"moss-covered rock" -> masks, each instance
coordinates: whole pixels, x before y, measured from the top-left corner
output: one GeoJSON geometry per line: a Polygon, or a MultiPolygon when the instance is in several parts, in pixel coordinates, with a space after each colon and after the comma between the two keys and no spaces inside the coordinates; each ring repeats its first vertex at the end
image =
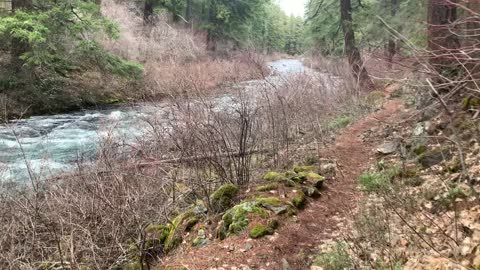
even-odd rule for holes
{"type": "Polygon", "coordinates": [[[304,193],[302,192],[298,192],[298,194],[297,194],[293,197],[291,201],[292,205],[296,207],[297,209],[301,209],[305,206],[306,202],[306,197],[304,193]]]}
{"type": "Polygon", "coordinates": [[[259,238],[272,234],[274,230],[271,228],[267,226],[263,225],[256,225],[250,230],[249,235],[251,238],[255,239],[259,238]]]}
{"type": "Polygon", "coordinates": [[[298,185],[297,182],[294,181],[294,180],[286,178],[287,179],[284,179],[281,181],[285,186],[290,187],[294,187],[298,185]]]}
{"type": "Polygon", "coordinates": [[[164,249],[165,253],[167,253],[171,251],[177,247],[182,241],[183,233],[184,233],[186,228],[186,223],[184,222],[195,216],[194,212],[192,211],[188,211],[179,215],[173,219],[170,225],[170,230],[166,239],[164,243],[164,249]]]}
{"type": "Polygon", "coordinates": [[[191,229],[201,220],[196,216],[192,216],[194,217],[190,217],[186,222],[185,229],[187,231],[191,231],[191,229]]]}
{"type": "Polygon", "coordinates": [[[290,179],[292,180],[296,183],[304,183],[307,179],[308,172],[300,172],[295,176],[290,179]]]}
{"type": "Polygon", "coordinates": [[[283,201],[276,197],[271,197],[267,198],[258,198],[256,201],[258,205],[273,212],[277,215],[281,215],[285,214],[288,210],[287,206],[283,201]]]}
{"type": "Polygon", "coordinates": [[[145,230],[147,234],[147,240],[150,239],[157,239],[162,243],[164,243],[168,236],[171,228],[170,227],[169,225],[159,225],[151,224],[153,225],[149,225],[145,230]]]}
{"type": "Polygon", "coordinates": [[[298,173],[305,172],[310,172],[314,170],[315,168],[315,166],[295,166],[294,168],[294,172],[298,174],[298,173]]]}
{"type": "Polygon", "coordinates": [[[269,183],[269,184],[257,187],[256,190],[262,192],[274,190],[276,190],[278,187],[279,186],[278,183],[269,183]]]}
{"type": "Polygon", "coordinates": [[[222,240],[232,234],[238,234],[246,229],[249,223],[248,214],[254,213],[264,218],[269,217],[268,212],[258,206],[256,202],[245,202],[235,206],[227,211],[222,217],[222,227],[217,230],[217,234],[222,240]]]}
{"type": "Polygon", "coordinates": [[[276,207],[280,206],[284,203],[277,197],[260,197],[262,198],[258,198],[255,200],[257,204],[263,207],[273,206],[276,207]]]}
{"type": "Polygon", "coordinates": [[[239,190],[238,186],[231,184],[225,184],[218,188],[211,196],[211,200],[212,206],[216,212],[220,212],[226,209],[231,206],[233,201],[234,197],[238,194],[239,190]]]}
{"type": "Polygon", "coordinates": [[[280,173],[272,171],[268,172],[263,176],[264,181],[265,180],[270,181],[278,180],[283,176],[280,173]]]}
{"type": "Polygon", "coordinates": [[[192,245],[196,247],[202,247],[208,244],[209,242],[209,240],[207,239],[205,230],[201,229],[200,229],[197,234],[197,236],[193,241],[192,245]]]}
{"type": "Polygon", "coordinates": [[[315,188],[320,189],[322,188],[324,183],[325,177],[322,176],[318,174],[313,172],[309,172],[306,177],[307,177],[307,180],[312,183],[315,188]]]}
{"type": "Polygon", "coordinates": [[[297,173],[292,170],[288,170],[290,171],[287,171],[284,173],[285,177],[290,178],[291,178],[297,175],[297,173]]]}

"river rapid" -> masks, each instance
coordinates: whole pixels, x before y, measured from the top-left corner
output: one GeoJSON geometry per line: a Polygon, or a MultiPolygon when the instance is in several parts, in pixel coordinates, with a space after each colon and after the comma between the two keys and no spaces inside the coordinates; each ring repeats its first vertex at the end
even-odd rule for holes
{"type": "MultiPolygon", "coordinates": [[[[36,116],[0,125],[0,181],[25,181],[29,179],[29,171],[35,175],[37,179],[47,177],[72,170],[77,160],[94,160],[100,144],[108,137],[120,138],[124,141],[132,141],[144,135],[149,126],[144,120],[148,117],[154,115],[158,117],[168,119],[168,113],[173,105],[169,101],[154,103],[143,103],[123,105],[101,110],[86,110],[65,114],[41,116],[36,116]]],[[[286,75],[303,73],[308,70],[299,59],[285,59],[268,63],[273,73],[265,80],[274,81],[286,75]]],[[[212,97],[213,103],[220,109],[226,109],[232,105],[232,99],[230,95],[226,94],[221,96],[212,97]]],[[[261,83],[263,81],[252,81],[241,84],[246,86],[261,83]]],[[[248,91],[248,87],[244,88],[248,91]]]]}

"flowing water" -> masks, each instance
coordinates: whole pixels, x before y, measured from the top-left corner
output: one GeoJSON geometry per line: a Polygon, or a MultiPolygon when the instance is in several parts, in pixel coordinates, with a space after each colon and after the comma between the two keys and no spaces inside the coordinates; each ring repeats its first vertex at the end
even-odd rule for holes
{"type": "MultiPolygon", "coordinates": [[[[157,116],[168,118],[168,112],[172,105],[167,102],[159,103],[143,103],[129,106],[125,105],[103,110],[87,110],[79,112],[65,114],[42,116],[35,116],[27,119],[15,121],[5,125],[0,125],[0,180],[9,180],[24,181],[28,179],[29,170],[37,176],[46,176],[71,170],[77,160],[81,159],[85,160],[94,159],[100,143],[108,136],[116,136],[125,140],[133,140],[137,137],[143,135],[147,125],[144,119],[153,114],[157,116]]],[[[284,75],[302,73],[306,70],[301,61],[292,59],[269,62],[272,72],[269,78],[274,79],[284,75]]],[[[225,95],[214,98],[220,109],[228,108],[232,101],[230,95],[225,95]]],[[[262,81],[253,81],[257,83],[262,81]]]]}

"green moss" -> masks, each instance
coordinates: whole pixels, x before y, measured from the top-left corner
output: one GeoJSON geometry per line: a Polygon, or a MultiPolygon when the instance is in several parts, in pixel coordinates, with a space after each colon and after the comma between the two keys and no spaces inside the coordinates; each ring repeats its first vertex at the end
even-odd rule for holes
{"type": "Polygon", "coordinates": [[[292,205],[296,207],[297,209],[301,209],[305,206],[306,202],[306,197],[304,193],[302,192],[300,192],[294,196],[291,201],[292,205]]]}
{"type": "Polygon", "coordinates": [[[231,184],[225,184],[218,188],[211,196],[211,201],[215,211],[221,211],[228,208],[232,203],[234,197],[238,194],[239,190],[238,186],[231,184]]]}
{"type": "Polygon", "coordinates": [[[324,183],[325,177],[322,176],[316,173],[310,172],[306,175],[308,181],[312,183],[313,187],[318,188],[316,189],[320,189],[322,188],[324,183]]]}
{"type": "Polygon", "coordinates": [[[296,176],[296,174],[293,170],[289,170],[285,172],[284,175],[288,178],[290,178],[296,176]]]}
{"type": "Polygon", "coordinates": [[[164,243],[164,251],[167,253],[176,248],[182,241],[182,234],[183,232],[179,230],[182,223],[186,220],[195,216],[194,212],[192,211],[188,211],[179,215],[173,219],[170,226],[170,230],[166,239],[164,243]]]}
{"type": "Polygon", "coordinates": [[[306,181],[307,179],[307,177],[308,173],[306,172],[300,172],[295,176],[290,179],[297,183],[302,183],[306,181]]]}
{"type": "Polygon", "coordinates": [[[479,107],[480,105],[480,100],[471,96],[469,96],[464,99],[462,103],[463,107],[465,110],[469,110],[473,108],[479,107]]]}
{"type": "Polygon", "coordinates": [[[297,184],[294,180],[290,179],[283,179],[282,182],[285,186],[289,187],[293,187],[297,186],[297,184]]]}
{"type": "Polygon", "coordinates": [[[269,183],[269,184],[257,187],[256,190],[262,192],[273,190],[276,190],[278,187],[279,186],[278,183],[269,183]]]}
{"type": "Polygon", "coordinates": [[[272,171],[267,173],[263,176],[264,181],[265,180],[272,181],[274,180],[278,180],[282,175],[276,172],[272,171]]]}
{"type": "Polygon", "coordinates": [[[277,197],[269,197],[265,198],[260,198],[256,199],[256,203],[264,207],[272,206],[275,207],[281,206],[283,204],[282,200],[281,200],[277,197]]]}
{"type": "Polygon", "coordinates": [[[150,225],[146,228],[146,232],[150,234],[154,234],[155,238],[159,240],[162,243],[164,243],[168,236],[171,228],[170,227],[169,225],[150,225]]]}
{"type": "Polygon", "coordinates": [[[267,211],[257,206],[257,202],[244,202],[244,203],[237,205],[230,209],[222,216],[223,226],[224,227],[219,230],[224,232],[220,234],[220,237],[227,237],[233,234],[237,234],[243,231],[247,227],[249,223],[248,214],[253,213],[257,214],[263,218],[268,218],[269,215],[267,211]]]}
{"type": "Polygon", "coordinates": [[[315,168],[315,166],[295,166],[294,168],[294,172],[298,174],[298,173],[305,172],[310,172],[314,170],[315,168]]]}
{"type": "Polygon", "coordinates": [[[201,220],[197,217],[195,216],[193,217],[192,217],[187,220],[185,230],[187,231],[191,231],[191,229],[201,220]]]}
{"type": "Polygon", "coordinates": [[[273,231],[270,227],[262,225],[256,225],[250,230],[249,235],[250,237],[255,239],[260,238],[273,233],[273,231]]]}

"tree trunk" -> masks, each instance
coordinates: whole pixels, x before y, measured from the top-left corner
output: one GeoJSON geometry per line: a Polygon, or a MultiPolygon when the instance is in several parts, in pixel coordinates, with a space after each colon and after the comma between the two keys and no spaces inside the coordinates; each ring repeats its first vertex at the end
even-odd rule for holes
{"type": "Polygon", "coordinates": [[[345,51],[354,76],[358,81],[360,88],[367,90],[369,89],[373,89],[374,85],[368,74],[367,70],[364,66],[359,49],[356,46],[354,29],[353,28],[353,20],[351,12],[351,0],[340,0],[341,5],[340,6],[341,22],[344,35],[345,47],[345,51]]]}
{"type": "Polygon", "coordinates": [[[146,25],[150,25],[154,23],[154,17],[153,19],[154,11],[154,0],[145,0],[144,8],[143,12],[143,16],[144,24],[146,25]]]}
{"type": "MultiPolygon", "coordinates": [[[[393,37],[394,36],[390,36],[387,46],[387,54],[389,69],[391,69],[393,64],[393,59],[397,52],[397,43],[393,37]]],[[[392,18],[394,18],[396,15],[398,11],[399,7],[399,0],[391,0],[391,5],[390,9],[392,18]]]]}
{"type": "Polygon", "coordinates": [[[207,33],[207,50],[210,51],[216,51],[216,40],[215,36],[213,32],[213,30],[208,30],[207,33]]]}
{"type": "Polygon", "coordinates": [[[33,4],[32,0],[12,0],[11,4],[12,6],[12,11],[16,11],[21,9],[28,10],[33,8],[33,4]]]}
{"type": "Polygon", "coordinates": [[[210,24],[209,28],[207,32],[207,50],[210,51],[216,51],[216,32],[215,11],[215,5],[214,0],[209,0],[208,15],[209,24],[210,24]]]}
{"type": "Polygon", "coordinates": [[[454,55],[460,47],[460,43],[458,38],[455,34],[455,22],[457,19],[457,8],[455,4],[457,0],[429,0],[428,13],[428,48],[430,52],[429,62],[436,70],[440,72],[455,65],[454,55]]]}
{"type": "Polygon", "coordinates": [[[185,20],[188,22],[186,23],[188,28],[193,29],[193,15],[192,17],[193,11],[193,0],[187,0],[186,5],[185,16],[185,20]]]}

